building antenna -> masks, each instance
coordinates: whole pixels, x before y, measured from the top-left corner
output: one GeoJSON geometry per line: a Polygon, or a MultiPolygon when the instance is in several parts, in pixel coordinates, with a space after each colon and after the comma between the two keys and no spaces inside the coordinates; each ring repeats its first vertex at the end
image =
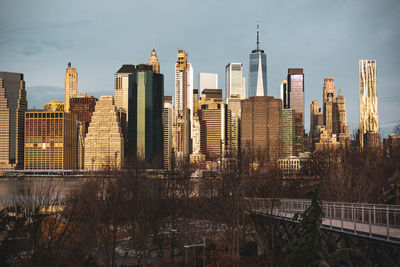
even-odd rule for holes
{"type": "Polygon", "coordinates": [[[257,52],[259,49],[259,21],[257,21],[257,52]]]}
{"type": "Polygon", "coordinates": [[[153,51],[155,48],[155,34],[153,34],[153,51]]]}

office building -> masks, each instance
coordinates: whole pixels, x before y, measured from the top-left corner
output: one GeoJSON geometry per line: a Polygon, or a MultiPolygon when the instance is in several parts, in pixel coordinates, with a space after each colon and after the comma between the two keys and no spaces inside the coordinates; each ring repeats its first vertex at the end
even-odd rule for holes
{"type": "MultiPolygon", "coordinates": [[[[236,98],[242,99],[246,98],[245,82],[245,78],[243,76],[243,65],[240,63],[230,63],[226,66],[225,71],[225,86],[226,90],[225,97],[229,102],[229,98],[234,97],[238,97],[236,98]]],[[[214,87],[217,88],[219,87],[214,87]]]]}
{"type": "Polygon", "coordinates": [[[285,158],[291,156],[293,156],[295,147],[294,148],[295,134],[295,114],[294,110],[290,109],[283,109],[282,112],[282,119],[283,117],[282,124],[282,135],[283,133],[282,140],[282,154],[281,156],[285,158]]]}
{"type": "Polygon", "coordinates": [[[153,49],[150,56],[148,63],[148,65],[152,66],[153,70],[153,72],[159,74],[160,72],[160,63],[158,59],[157,54],[155,50],[155,48],[153,48],[153,49]]]}
{"type": "Polygon", "coordinates": [[[58,111],[28,110],[25,114],[25,153],[24,170],[71,170],[76,169],[77,157],[77,123],[75,114],[58,111]]]}
{"type": "MultiPolygon", "coordinates": [[[[190,118],[192,114],[189,99],[191,94],[187,92],[192,86],[190,74],[193,73],[190,69],[190,66],[188,62],[188,57],[186,52],[182,50],[178,50],[177,61],[175,67],[175,126],[174,126],[176,133],[176,156],[178,160],[185,160],[189,157],[190,153],[191,125],[190,118]]],[[[190,101],[193,101],[193,97],[191,97],[190,101]]]]}
{"type": "Polygon", "coordinates": [[[200,108],[198,96],[198,89],[194,89],[193,92],[193,113],[192,130],[191,128],[192,136],[192,152],[190,155],[190,163],[193,164],[200,164],[204,162],[206,158],[205,159],[205,155],[201,153],[201,130],[199,117],[200,113],[199,114],[200,108]]]}
{"type": "Polygon", "coordinates": [[[127,124],[129,119],[129,113],[128,115],[129,103],[128,105],[129,99],[129,76],[134,73],[135,73],[136,69],[134,65],[125,64],[114,74],[115,88],[114,92],[115,98],[115,105],[117,108],[121,108],[126,112],[127,116],[127,124]]]}
{"type": "Polygon", "coordinates": [[[222,89],[204,89],[202,95],[203,98],[204,96],[206,100],[207,100],[213,99],[217,101],[222,101],[222,89]]]}
{"type": "Polygon", "coordinates": [[[256,50],[252,50],[249,57],[249,78],[248,97],[259,96],[267,96],[267,58],[264,50],[260,50],[259,45],[259,26],[257,23],[257,45],[256,50]]]}
{"type": "Polygon", "coordinates": [[[400,136],[395,134],[389,134],[389,136],[385,138],[383,138],[383,149],[384,155],[388,158],[399,156],[400,148],[400,136]]]}
{"type": "Polygon", "coordinates": [[[50,103],[46,103],[44,107],[44,111],[59,112],[64,112],[64,103],[61,102],[57,100],[51,100],[50,103]]]}
{"type": "Polygon", "coordinates": [[[70,113],[75,114],[78,121],[79,121],[77,149],[77,169],[84,169],[84,143],[87,131],[88,131],[89,124],[91,120],[91,117],[95,109],[96,103],[98,99],[92,96],[88,96],[86,93],[82,95],[78,94],[74,97],[70,99],[70,113]]]}
{"type": "Polygon", "coordinates": [[[282,100],[267,96],[257,97],[242,100],[241,105],[241,154],[246,153],[246,155],[251,156],[253,161],[262,164],[268,168],[276,167],[277,161],[281,157],[283,141],[282,139],[283,133],[282,104],[282,100]]]}
{"type": "Polygon", "coordinates": [[[311,149],[314,150],[315,148],[315,143],[318,143],[321,131],[321,129],[325,129],[323,115],[319,106],[319,105],[318,101],[314,100],[310,105],[310,133],[309,138],[310,136],[310,141],[309,141],[311,149]]]}
{"type": "Polygon", "coordinates": [[[323,104],[324,124],[326,128],[326,129],[332,131],[334,118],[333,117],[333,105],[335,101],[335,95],[336,97],[335,91],[334,78],[328,77],[329,78],[324,78],[323,95],[323,104]]]}
{"type": "Polygon", "coordinates": [[[130,76],[130,86],[131,90],[129,94],[129,112],[128,135],[128,152],[131,156],[135,156],[147,161],[147,163],[154,165],[153,167],[161,167],[163,160],[163,134],[162,136],[163,129],[162,120],[164,93],[164,76],[153,72],[152,66],[144,64],[137,65],[136,72],[130,76]]]}
{"type": "Polygon", "coordinates": [[[73,98],[70,99],[70,112],[76,115],[77,120],[81,122],[85,130],[86,134],[91,120],[91,117],[95,109],[96,101],[97,103],[97,98],[96,98],[92,96],[88,96],[86,93],[82,95],[77,95],[73,98]]]}
{"type": "Polygon", "coordinates": [[[294,155],[297,156],[304,151],[303,143],[304,129],[304,74],[302,68],[289,68],[288,71],[287,83],[288,85],[288,96],[289,108],[295,110],[295,148],[294,155]]]}
{"type": "Polygon", "coordinates": [[[69,61],[65,74],[65,81],[64,110],[65,112],[69,112],[70,104],[70,99],[78,94],[78,74],[76,68],[72,67],[71,68],[71,63],[69,61]]]}
{"type": "Polygon", "coordinates": [[[174,156],[173,154],[172,143],[172,139],[173,117],[173,107],[172,96],[164,96],[164,101],[163,105],[164,109],[163,116],[163,167],[167,169],[171,169],[172,167],[172,160],[174,156]]]}
{"type": "Polygon", "coordinates": [[[350,137],[349,126],[347,125],[346,116],[345,98],[342,93],[342,89],[339,89],[338,95],[336,98],[334,108],[334,113],[333,122],[334,120],[333,129],[333,133],[337,135],[337,141],[343,145],[348,145],[350,142],[350,137]]]}
{"type": "Polygon", "coordinates": [[[22,169],[24,160],[24,124],[25,112],[27,109],[27,103],[24,78],[22,73],[0,72],[0,169],[22,169]]]}
{"type": "Polygon", "coordinates": [[[218,88],[218,74],[214,73],[206,73],[200,72],[199,75],[199,89],[200,97],[203,93],[204,89],[214,89],[218,88]]]}
{"type": "Polygon", "coordinates": [[[87,170],[101,170],[107,168],[121,168],[124,160],[124,140],[119,120],[120,120],[117,114],[117,108],[114,104],[114,100],[113,96],[101,96],[99,101],[96,103],[95,110],[92,115],[88,130],[85,139],[84,162],[84,168],[87,170]]]}
{"type": "Polygon", "coordinates": [[[234,155],[238,155],[240,151],[240,133],[241,111],[241,99],[237,97],[231,97],[228,102],[227,106],[229,113],[230,111],[231,118],[230,123],[231,121],[230,130],[230,136],[227,137],[228,142],[230,142],[230,150],[229,152],[234,155]]]}
{"type": "Polygon", "coordinates": [[[360,85],[359,83],[360,106],[360,118],[359,139],[361,147],[378,147],[380,143],[379,131],[378,118],[378,104],[376,88],[376,60],[359,60],[359,77],[360,85]]]}
{"type": "Polygon", "coordinates": [[[226,137],[230,135],[230,115],[227,117],[225,104],[222,100],[214,99],[208,99],[203,95],[200,101],[199,105],[201,108],[198,112],[199,116],[200,132],[200,153],[206,156],[206,160],[216,160],[224,157],[225,153],[227,149],[226,137]]]}
{"type": "Polygon", "coordinates": [[[289,108],[289,99],[288,88],[287,79],[283,79],[281,82],[280,89],[280,98],[282,99],[283,107],[284,108],[286,109],[289,108]]]}

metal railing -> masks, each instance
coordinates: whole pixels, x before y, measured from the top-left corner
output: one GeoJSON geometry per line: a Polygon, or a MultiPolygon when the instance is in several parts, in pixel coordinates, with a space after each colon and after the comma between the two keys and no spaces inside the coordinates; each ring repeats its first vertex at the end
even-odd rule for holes
{"type": "MultiPolygon", "coordinates": [[[[389,240],[392,238],[400,239],[400,206],[396,205],[367,204],[361,203],[326,202],[322,202],[322,208],[324,213],[322,225],[327,228],[350,232],[355,234],[372,236],[377,237],[383,237],[389,240]]],[[[248,211],[292,219],[296,213],[302,214],[305,210],[309,208],[311,204],[311,200],[297,199],[249,198],[245,198],[248,211]]]]}

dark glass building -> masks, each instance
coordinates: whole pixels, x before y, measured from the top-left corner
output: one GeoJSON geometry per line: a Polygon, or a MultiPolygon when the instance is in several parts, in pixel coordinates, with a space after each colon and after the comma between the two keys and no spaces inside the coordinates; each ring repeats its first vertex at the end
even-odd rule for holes
{"type": "Polygon", "coordinates": [[[266,55],[263,50],[259,50],[259,27],[257,24],[257,49],[252,51],[249,57],[249,78],[248,97],[257,96],[267,96],[267,59],[266,55]]]}
{"type": "Polygon", "coordinates": [[[151,65],[141,64],[136,67],[135,73],[129,75],[129,97],[128,114],[129,118],[128,131],[128,155],[135,156],[144,159],[149,163],[153,163],[158,166],[162,164],[163,148],[163,125],[162,121],[164,90],[164,78],[162,74],[154,73],[151,65]]]}
{"type": "Polygon", "coordinates": [[[22,73],[0,72],[0,169],[16,169],[14,168],[23,169],[24,153],[24,122],[25,112],[27,109],[27,104],[24,78],[22,73]]]}

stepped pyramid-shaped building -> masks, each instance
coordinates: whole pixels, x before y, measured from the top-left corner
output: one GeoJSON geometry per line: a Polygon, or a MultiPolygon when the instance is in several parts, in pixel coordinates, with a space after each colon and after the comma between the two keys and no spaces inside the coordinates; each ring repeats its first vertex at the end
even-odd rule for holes
{"type": "Polygon", "coordinates": [[[120,119],[118,116],[117,110],[114,104],[113,96],[101,96],[100,100],[97,103],[89,125],[88,132],[85,139],[85,153],[84,160],[85,158],[84,166],[86,170],[97,170],[107,168],[120,168],[124,158],[124,140],[120,125],[120,119]]]}

